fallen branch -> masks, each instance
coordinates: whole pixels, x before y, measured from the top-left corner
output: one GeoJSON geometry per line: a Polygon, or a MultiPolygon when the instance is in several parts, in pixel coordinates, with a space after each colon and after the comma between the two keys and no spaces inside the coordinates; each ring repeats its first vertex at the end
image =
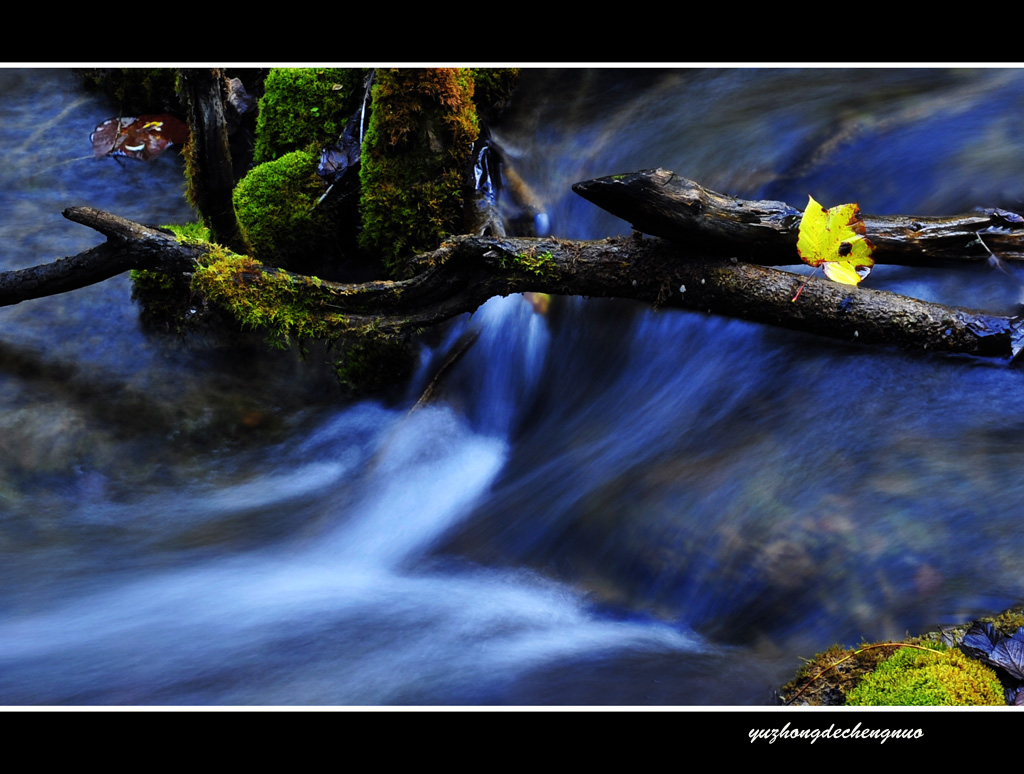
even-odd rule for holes
{"type": "MultiPolygon", "coordinates": [[[[247,261],[230,275],[230,282],[254,296],[284,281],[301,297],[304,314],[316,316],[324,336],[347,331],[393,333],[414,331],[476,309],[492,296],[531,292],[631,299],[657,306],[730,316],[849,341],[1011,360],[1024,348],[1023,320],[926,302],[884,291],[851,287],[723,257],[695,257],[692,251],[667,241],[633,236],[594,241],[460,236],[413,260],[416,275],[407,280],[346,284],[321,281],[247,261]],[[791,300],[802,281],[807,284],[798,304],[791,300]]],[[[109,241],[80,255],[45,266],[0,274],[0,304],[10,304],[91,284],[133,267],[176,273],[192,273],[211,260],[210,247],[178,244],[168,233],[89,208],[66,209],[65,217],[106,233],[109,241]]]]}
{"type": "MultiPolygon", "coordinates": [[[[782,202],[745,200],[715,192],[665,169],[654,169],[575,183],[573,190],[596,205],[632,224],[638,231],[765,265],[799,264],[796,245],[802,211],[782,202]]],[[[1002,260],[1024,261],[1024,217],[1006,210],[990,209],[968,214],[947,217],[863,216],[867,236],[875,246],[873,254],[876,263],[925,266],[949,263],[978,263],[988,261],[994,252],[1002,260]]]]}
{"type": "Polygon", "coordinates": [[[156,228],[142,225],[91,207],[74,207],[63,212],[65,218],[97,230],[108,238],[105,243],[77,255],[40,266],[0,273],[0,306],[14,305],[23,301],[71,291],[105,280],[131,269],[147,269],[169,273],[191,272],[198,257],[207,252],[199,247],[179,244],[173,235],[156,228]]]}

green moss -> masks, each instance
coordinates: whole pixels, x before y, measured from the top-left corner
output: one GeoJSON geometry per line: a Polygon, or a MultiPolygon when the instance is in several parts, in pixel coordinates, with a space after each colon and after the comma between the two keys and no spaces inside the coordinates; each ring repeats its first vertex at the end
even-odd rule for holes
{"type": "Polygon", "coordinates": [[[277,68],[269,72],[264,84],[265,92],[259,103],[254,161],[259,164],[279,158],[289,152],[313,146],[319,147],[337,140],[361,100],[363,71],[357,69],[321,68],[277,68]]]}
{"type": "Polygon", "coordinates": [[[360,174],[362,186],[360,206],[363,229],[360,235],[360,245],[381,257],[392,276],[405,274],[399,266],[403,258],[437,247],[445,235],[462,230],[463,202],[473,145],[480,132],[473,99],[474,85],[470,70],[440,68],[419,70],[379,69],[373,89],[373,109],[363,146],[360,174]]]}
{"type": "Polygon", "coordinates": [[[333,359],[333,367],[340,386],[351,394],[377,393],[408,375],[414,362],[414,353],[406,337],[386,335],[365,324],[355,324],[345,315],[328,312],[322,294],[310,292],[309,285],[323,286],[318,278],[291,275],[267,268],[251,258],[234,254],[218,247],[206,256],[192,277],[192,290],[229,313],[241,326],[265,333],[268,345],[284,349],[294,341],[327,340],[337,354],[333,359]]]}
{"type": "Polygon", "coordinates": [[[944,650],[939,653],[911,648],[901,648],[847,694],[847,705],[917,706],[922,705],[1005,705],[1002,688],[994,672],[982,663],[969,658],[958,650],[944,650]]]}
{"type": "Polygon", "coordinates": [[[293,151],[275,160],[255,167],[234,187],[233,200],[237,220],[249,253],[258,260],[289,268],[297,259],[325,249],[332,239],[333,226],[326,212],[314,205],[326,188],[316,173],[318,157],[310,151],[293,151]]]}
{"type": "Polygon", "coordinates": [[[545,252],[538,254],[531,250],[530,252],[518,254],[512,259],[504,257],[498,260],[502,269],[516,269],[543,278],[553,278],[557,273],[557,267],[552,252],[545,252]]]}
{"type": "Polygon", "coordinates": [[[198,244],[209,243],[211,239],[211,234],[209,229],[203,224],[198,222],[186,223],[188,224],[176,225],[172,224],[161,227],[167,229],[174,233],[178,242],[182,244],[198,244]]]}
{"type": "Polygon", "coordinates": [[[324,314],[317,296],[308,292],[307,285],[320,285],[316,277],[290,277],[282,271],[267,270],[261,263],[247,256],[236,255],[222,248],[210,252],[192,276],[192,290],[228,311],[242,326],[266,332],[268,344],[285,349],[292,339],[329,339],[348,323],[343,315],[324,314]]]}
{"type": "Polygon", "coordinates": [[[1007,636],[1012,636],[1019,628],[1024,627],[1024,606],[1018,606],[1007,610],[994,618],[981,620],[991,620],[994,626],[1000,631],[1007,636]]]}

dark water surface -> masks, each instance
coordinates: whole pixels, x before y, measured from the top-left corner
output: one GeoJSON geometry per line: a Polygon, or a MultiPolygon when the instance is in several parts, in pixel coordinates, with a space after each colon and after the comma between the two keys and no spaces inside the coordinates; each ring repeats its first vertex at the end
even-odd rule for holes
{"type": "MultiPolygon", "coordinates": [[[[884,638],[1001,609],[1023,597],[1024,385],[1019,368],[866,348],[688,312],[659,312],[625,302],[555,299],[546,318],[519,297],[495,300],[449,327],[398,404],[342,403],[323,368],[253,346],[232,349],[144,333],[125,276],[80,291],[0,310],[0,700],[5,704],[764,704],[805,656],[838,641],[884,638]],[[446,347],[471,326],[481,337],[446,382],[442,401],[408,412],[446,347]]],[[[659,165],[733,195],[805,203],[808,193],[827,205],[857,200],[870,213],[945,214],[980,207],[1024,208],[1024,72],[1007,70],[697,71],[531,71],[495,135],[541,202],[555,236],[593,239],[629,229],[570,192],[577,180],[659,165]]],[[[176,155],[149,166],[88,158],[88,131],[117,110],[80,88],[69,72],[0,70],[0,224],[2,269],[19,268],[84,250],[102,238],[60,217],[62,208],[84,203],[155,224],[190,220],[176,155]]],[[[1020,279],[986,269],[946,271],[878,267],[866,283],[932,300],[1007,312],[1022,300],[1020,279]]]]}

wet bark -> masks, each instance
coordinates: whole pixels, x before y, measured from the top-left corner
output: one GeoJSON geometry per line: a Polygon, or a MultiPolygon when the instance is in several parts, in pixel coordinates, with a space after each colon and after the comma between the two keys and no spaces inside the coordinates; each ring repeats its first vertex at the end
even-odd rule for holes
{"type": "Polygon", "coordinates": [[[173,235],[154,227],[142,225],[92,207],[77,207],[65,210],[63,214],[68,219],[95,229],[107,237],[107,242],[77,255],[39,266],[0,273],[0,306],[14,305],[22,301],[72,291],[110,278],[131,269],[147,269],[169,273],[190,272],[195,265],[197,258],[206,252],[200,248],[179,244],[173,235]]]}
{"type": "Polygon", "coordinates": [[[180,74],[181,92],[179,96],[187,109],[190,132],[189,146],[186,150],[191,176],[190,187],[193,203],[200,212],[216,241],[235,250],[244,250],[234,211],[232,197],[235,181],[229,144],[227,121],[224,112],[224,77],[219,69],[181,69],[180,74]]]}
{"type": "MultiPolygon", "coordinates": [[[[574,184],[573,190],[596,205],[631,223],[637,230],[720,255],[734,256],[746,261],[768,265],[799,264],[796,246],[802,211],[780,201],[746,200],[715,192],[663,168],[601,178],[574,184]]],[[[921,266],[986,262],[993,256],[1012,261],[1024,261],[1024,217],[998,208],[947,217],[879,216],[864,214],[865,233],[875,246],[873,256],[876,263],[921,266]]]]}
{"type": "MultiPolygon", "coordinates": [[[[270,267],[265,270],[291,279],[317,308],[336,321],[337,331],[373,329],[385,333],[405,333],[473,311],[494,295],[531,292],[631,299],[662,307],[730,316],[847,341],[1011,360],[1024,348],[1023,320],[926,302],[885,291],[841,285],[822,278],[802,276],[725,257],[707,257],[672,242],[636,235],[588,242],[552,239],[461,236],[453,238],[436,250],[416,257],[411,263],[415,274],[411,279],[350,284],[317,282],[270,267]],[[796,303],[791,300],[804,281],[807,285],[796,303]]],[[[172,235],[92,208],[70,208],[64,216],[106,234],[107,242],[82,254],[44,266],[0,274],[0,304],[7,305],[88,285],[134,267],[174,273],[191,273],[206,251],[202,246],[179,245],[172,235]]],[[[253,272],[240,272],[233,280],[242,285],[261,281],[253,272]]]]}

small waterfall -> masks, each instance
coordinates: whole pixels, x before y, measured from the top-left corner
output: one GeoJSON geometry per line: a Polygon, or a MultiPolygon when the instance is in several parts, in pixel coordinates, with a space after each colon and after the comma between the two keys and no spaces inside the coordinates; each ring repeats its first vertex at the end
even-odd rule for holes
{"type": "Polygon", "coordinates": [[[507,445],[503,439],[476,434],[448,407],[429,406],[398,421],[379,440],[380,448],[361,487],[364,493],[355,504],[347,521],[314,552],[318,555],[347,566],[357,565],[390,569],[427,547],[466,512],[477,498],[487,489],[502,466],[507,454],[507,445]]]}
{"type": "MultiPolygon", "coordinates": [[[[704,649],[694,635],[651,620],[618,620],[600,613],[576,590],[526,571],[482,568],[430,558],[428,549],[471,512],[502,471],[517,418],[539,380],[549,338],[543,321],[521,297],[492,300],[462,326],[477,326],[480,337],[460,368],[485,376],[457,411],[441,399],[409,413],[362,403],[319,423],[304,437],[284,443],[274,473],[152,504],[152,519],[197,521],[231,512],[236,519],[271,507],[281,518],[315,509],[321,513],[312,532],[302,531],[287,543],[197,562],[171,570],[116,574],[96,592],[70,590],[46,611],[18,613],[0,621],[0,701],[17,704],[196,703],[319,704],[437,703],[486,700],[513,689],[517,675],[586,655],[693,652],[704,649]]],[[[131,510],[102,504],[93,506],[93,518],[114,521],[131,510]]]]}

